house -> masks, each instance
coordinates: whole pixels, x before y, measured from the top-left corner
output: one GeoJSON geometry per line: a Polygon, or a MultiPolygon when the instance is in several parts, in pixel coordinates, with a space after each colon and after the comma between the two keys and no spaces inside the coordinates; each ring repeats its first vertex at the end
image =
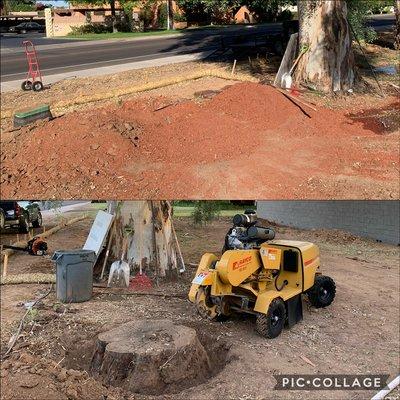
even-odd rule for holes
{"type": "Polygon", "coordinates": [[[249,10],[247,6],[242,6],[234,15],[233,19],[235,23],[240,24],[252,24],[257,22],[255,15],[249,10]]]}
{"type": "MultiPolygon", "coordinates": [[[[102,5],[96,5],[73,3],[67,8],[56,8],[51,11],[51,15],[47,13],[46,24],[48,37],[61,36],[65,36],[72,32],[72,27],[79,27],[88,24],[111,26],[112,22],[111,17],[111,7],[107,2],[102,5]]],[[[154,28],[158,28],[159,22],[159,18],[161,11],[161,6],[166,3],[160,0],[159,2],[155,2],[146,10],[140,4],[132,10],[134,21],[139,21],[139,16],[145,11],[146,17],[146,27],[154,28]]],[[[124,22],[125,15],[121,6],[117,0],[116,5],[116,12],[117,22],[124,22]]],[[[175,29],[185,28],[187,24],[180,21],[173,25],[175,29]]],[[[173,0],[171,13],[176,13],[179,9],[173,0]]]]}
{"type": "MultiPolygon", "coordinates": [[[[111,25],[111,8],[107,5],[81,5],[77,4],[69,8],[56,8],[52,10],[51,18],[46,18],[46,33],[48,37],[57,36],[65,36],[72,32],[72,27],[79,27],[88,24],[100,24],[111,25]]],[[[122,12],[122,8],[117,3],[116,8],[117,17],[122,12]]]]}

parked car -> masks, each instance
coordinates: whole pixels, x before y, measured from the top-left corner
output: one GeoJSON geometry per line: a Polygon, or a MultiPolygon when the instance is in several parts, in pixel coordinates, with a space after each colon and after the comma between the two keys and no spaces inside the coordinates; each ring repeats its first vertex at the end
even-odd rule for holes
{"type": "Polygon", "coordinates": [[[30,201],[0,201],[0,229],[7,227],[18,227],[21,233],[28,233],[31,226],[37,228],[42,226],[42,217],[40,207],[36,202],[30,201]]]}
{"type": "Polygon", "coordinates": [[[36,22],[24,22],[14,26],[9,27],[9,32],[14,33],[20,33],[22,34],[30,32],[35,32],[44,33],[46,28],[42,25],[36,22]]]}

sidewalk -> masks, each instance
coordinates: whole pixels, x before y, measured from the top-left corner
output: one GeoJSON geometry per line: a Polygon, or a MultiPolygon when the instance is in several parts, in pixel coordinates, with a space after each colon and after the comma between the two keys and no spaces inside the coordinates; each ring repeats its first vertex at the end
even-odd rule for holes
{"type": "MultiPolygon", "coordinates": [[[[80,70],[50,75],[43,74],[43,81],[45,86],[50,85],[62,80],[81,77],[90,77],[106,75],[132,70],[152,67],[156,67],[164,65],[193,61],[204,59],[215,51],[208,51],[205,52],[171,56],[142,61],[139,61],[127,63],[80,70]]],[[[1,93],[7,92],[20,89],[23,79],[16,80],[5,82],[1,82],[1,93]]]]}

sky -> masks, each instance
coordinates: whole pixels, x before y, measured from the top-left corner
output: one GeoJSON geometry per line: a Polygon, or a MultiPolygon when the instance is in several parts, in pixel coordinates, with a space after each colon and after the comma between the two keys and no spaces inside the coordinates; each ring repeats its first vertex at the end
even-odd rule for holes
{"type": "Polygon", "coordinates": [[[68,2],[63,0],[38,0],[36,1],[45,4],[50,4],[57,7],[66,6],[68,5],[68,2]]]}

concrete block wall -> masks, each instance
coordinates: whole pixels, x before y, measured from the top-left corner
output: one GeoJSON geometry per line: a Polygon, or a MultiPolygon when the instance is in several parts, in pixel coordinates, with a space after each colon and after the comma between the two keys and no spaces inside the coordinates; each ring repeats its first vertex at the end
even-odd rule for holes
{"type": "Polygon", "coordinates": [[[398,245],[400,242],[400,202],[396,201],[258,201],[257,205],[258,217],[266,219],[287,226],[310,229],[337,229],[349,232],[356,235],[373,239],[387,243],[398,245]]]}

